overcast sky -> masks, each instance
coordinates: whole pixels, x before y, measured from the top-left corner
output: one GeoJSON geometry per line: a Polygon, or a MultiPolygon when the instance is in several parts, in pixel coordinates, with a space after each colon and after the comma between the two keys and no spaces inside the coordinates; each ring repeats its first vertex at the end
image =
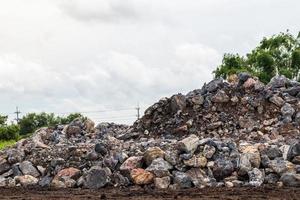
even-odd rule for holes
{"type": "MultiPolygon", "coordinates": [[[[144,108],[154,103],[162,97],[171,95],[179,92],[184,93],[202,86],[206,82],[212,79],[212,71],[221,61],[223,53],[230,52],[244,54],[255,46],[262,38],[288,29],[293,33],[300,31],[300,0],[25,0],[0,0],[0,113],[13,113],[17,104],[23,113],[44,111],[59,113],[78,111],[114,110],[133,108],[139,103],[144,108]]],[[[97,121],[102,120],[129,123],[134,120],[135,110],[98,113],[88,113],[90,117],[97,121]]]]}

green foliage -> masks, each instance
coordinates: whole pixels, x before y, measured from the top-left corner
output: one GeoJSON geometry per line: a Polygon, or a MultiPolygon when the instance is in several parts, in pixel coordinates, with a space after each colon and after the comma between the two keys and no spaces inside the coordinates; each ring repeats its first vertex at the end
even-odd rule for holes
{"type": "Polygon", "coordinates": [[[274,75],[279,74],[287,76],[289,78],[299,80],[300,64],[300,33],[296,38],[291,34],[287,32],[276,35],[269,38],[264,38],[256,48],[249,53],[246,57],[242,57],[237,54],[225,54],[221,65],[214,71],[215,77],[221,77],[226,78],[232,74],[236,74],[243,71],[251,74],[260,78],[261,81],[267,83],[274,75]]]}
{"type": "Polygon", "coordinates": [[[5,149],[3,148],[9,147],[15,144],[16,142],[16,140],[12,139],[14,140],[0,140],[0,150],[5,149]]]}
{"type": "Polygon", "coordinates": [[[9,116],[4,116],[0,115],[0,125],[5,125],[7,121],[8,117],[9,116]]]}
{"type": "Polygon", "coordinates": [[[60,124],[67,124],[73,121],[74,119],[79,118],[86,119],[79,113],[73,113],[69,115],[66,117],[62,117],[56,116],[52,113],[48,114],[44,112],[43,112],[39,114],[34,113],[30,113],[26,115],[21,119],[19,124],[20,126],[20,135],[24,135],[30,133],[32,133],[39,128],[44,127],[54,127],[60,124]]]}
{"type": "Polygon", "coordinates": [[[84,121],[86,120],[86,116],[85,118],[82,114],[78,113],[73,113],[69,114],[67,117],[63,118],[60,118],[60,120],[59,118],[60,124],[66,124],[71,123],[74,119],[79,118],[80,118],[84,121]]]}
{"type": "Polygon", "coordinates": [[[7,120],[7,116],[0,116],[0,140],[9,140],[14,139],[14,140],[18,139],[19,135],[19,126],[14,124],[9,125],[8,126],[6,122],[7,120]]]}
{"type": "Polygon", "coordinates": [[[222,64],[221,66],[217,68],[214,72],[216,77],[221,77],[225,79],[230,75],[235,74],[242,72],[248,71],[246,68],[246,66],[245,59],[237,54],[236,55],[232,54],[225,54],[223,57],[222,64]]]}

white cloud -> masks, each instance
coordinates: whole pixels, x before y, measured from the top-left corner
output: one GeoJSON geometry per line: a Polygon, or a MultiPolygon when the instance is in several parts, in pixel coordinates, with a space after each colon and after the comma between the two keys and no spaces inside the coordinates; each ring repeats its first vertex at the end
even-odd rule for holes
{"type": "Polygon", "coordinates": [[[134,18],[136,13],[134,8],[134,4],[131,4],[131,1],[125,0],[89,0],[88,2],[84,0],[66,0],[68,1],[63,1],[62,6],[63,10],[68,14],[76,19],[83,20],[92,21],[97,20],[95,21],[112,22],[118,22],[122,20],[130,18],[134,18]]]}
{"type": "MultiPolygon", "coordinates": [[[[161,97],[171,95],[178,92],[185,93],[201,86],[212,78],[211,72],[220,63],[223,52],[238,52],[245,53],[255,46],[262,35],[271,35],[289,29],[294,33],[300,30],[298,22],[300,18],[298,14],[299,1],[293,0],[286,2],[279,0],[257,0],[249,1],[227,0],[150,0],[27,0],[12,0],[0,2],[0,112],[11,113],[18,104],[22,111],[48,111],[59,112],[99,110],[133,107],[139,102],[144,107],[150,105],[161,97]]],[[[136,114],[134,110],[123,113],[113,112],[89,115],[95,118],[112,118],[136,114]]],[[[119,120],[119,122],[130,122],[127,120],[119,120]]]]}

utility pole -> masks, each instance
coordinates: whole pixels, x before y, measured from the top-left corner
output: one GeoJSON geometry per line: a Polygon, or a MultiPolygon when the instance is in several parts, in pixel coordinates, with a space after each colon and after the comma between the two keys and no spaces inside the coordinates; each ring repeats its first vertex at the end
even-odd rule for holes
{"type": "Polygon", "coordinates": [[[139,102],[136,108],[137,112],[137,118],[139,121],[140,117],[140,109],[139,102]]]}
{"type": "Polygon", "coordinates": [[[16,115],[16,119],[15,119],[17,122],[18,124],[20,120],[19,115],[21,113],[19,109],[18,110],[18,105],[16,108],[16,112],[14,112],[16,115]]]}

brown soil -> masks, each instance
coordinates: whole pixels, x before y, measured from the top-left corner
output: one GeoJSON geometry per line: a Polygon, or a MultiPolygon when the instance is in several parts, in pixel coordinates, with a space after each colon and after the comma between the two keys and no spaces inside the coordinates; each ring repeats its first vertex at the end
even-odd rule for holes
{"type": "Polygon", "coordinates": [[[83,199],[96,200],[102,199],[135,200],[148,200],[153,199],[157,200],[164,199],[168,200],[181,199],[189,200],[192,199],[222,199],[235,200],[239,199],[243,200],[258,199],[300,199],[300,188],[270,188],[264,187],[266,188],[213,188],[197,189],[173,191],[162,191],[133,188],[120,190],[116,189],[87,190],[77,189],[53,190],[29,189],[0,189],[0,199],[9,200],[7,199],[22,200],[30,199],[34,200],[43,199],[59,200],[64,199],[76,200],[83,199]]]}

